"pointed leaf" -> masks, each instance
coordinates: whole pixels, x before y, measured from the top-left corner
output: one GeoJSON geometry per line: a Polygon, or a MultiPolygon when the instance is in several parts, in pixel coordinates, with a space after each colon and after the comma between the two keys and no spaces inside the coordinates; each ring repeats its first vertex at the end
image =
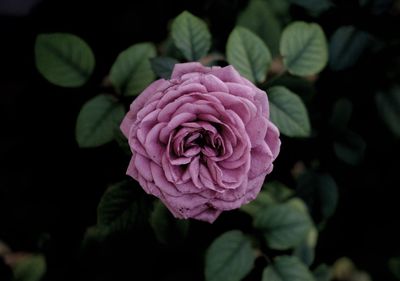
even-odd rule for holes
{"type": "Polygon", "coordinates": [[[306,107],[300,98],[295,94],[283,86],[276,86],[268,89],[268,95],[270,107],[270,118],[274,124],[278,127],[282,134],[292,137],[305,137],[309,136],[311,132],[311,128],[306,107]]]}
{"type": "Polygon", "coordinates": [[[285,250],[297,246],[306,236],[312,224],[310,218],[306,212],[300,210],[289,202],[283,204],[273,205],[260,211],[255,218],[254,223],[255,228],[260,229],[263,233],[269,247],[279,250],[285,250]]]}
{"type": "Polygon", "coordinates": [[[131,183],[127,181],[124,181],[113,185],[106,191],[101,199],[97,209],[97,218],[98,226],[104,230],[106,230],[108,234],[118,232],[127,231],[144,225],[147,221],[151,208],[147,200],[139,189],[131,183]]]}
{"type": "Polygon", "coordinates": [[[199,18],[193,15],[187,11],[184,11],[173,20],[171,32],[174,44],[182,53],[188,61],[196,61],[206,55],[209,50],[211,46],[211,35],[205,22],[199,18]]]}
{"type": "Polygon", "coordinates": [[[74,35],[65,33],[54,33],[50,34],[39,34],[35,43],[35,54],[36,66],[38,70],[47,80],[56,85],[66,87],[76,87],[81,86],[87,82],[94,69],[95,63],[95,59],[91,49],[82,39],[74,35]]]}
{"type": "Polygon", "coordinates": [[[387,92],[378,92],[375,98],[376,103],[378,111],[381,117],[388,127],[396,137],[400,137],[400,86],[394,86],[387,92]]]}
{"type": "Polygon", "coordinates": [[[372,39],[372,36],[366,32],[359,30],[353,26],[342,26],[336,30],[330,39],[329,46],[329,65],[331,69],[336,71],[341,70],[348,68],[352,66],[356,63],[370,43],[372,39]]]}
{"type": "Polygon", "coordinates": [[[253,268],[255,259],[255,254],[251,247],[251,241],[238,230],[234,230],[225,233],[220,236],[212,243],[207,252],[205,264],[205,273],[206,281],[223,281],[227,280],[234,281],[239,281],[245,277],[253,268]]]}
{"type": "Polygon", "coordinates": [[[299,21],[291,24],[284,29],[280,43],[280,52],[283,57],[284,64],[291,74],[302,76],[307,76],[316,74],[322,70],[326,66],[328,59],[328,48],[324,32],[318,24],[313,23],[299,22],[299,21]]]}
{"type": "Polygon", "coordinates": [[[154,72],[157,76],[166,79],[170,79],[172,71],[175,65],[175,64],[180,63],[176,59],[168,57],[156,57],[151,59],[151,65],[154,72]]]}
{"type": "Polygon", "coordinates": [[[245,28],[241,27],[236,27],[231,33],[228,39],[226,49],[227,61],[231,64],[244,76],[252,82],[261,82],[265,80],[267,72],[272,60],[270,52],[268,48],[260,38],[252,32],[245,28]]]}
{"type": "Polygon", "coordinates": [[[120,94],[127,96],[137,95],[155,79],[155,76],[152,70],[150,62],[150,58],[155,57],[156,53],[156,50],[153,44],[149,43],[140,43],[132,46],[120,53],[111,68],[110,73],[110,80],[120,94]]]}
{"type": "Polygon", "coordinates": [[[93,98],[84,104],[78,116],[76,126],[76,139],[80,147],[94,147],[102,145],[111,141],[114,137],[115,130],[119,125],[125,113],[123,105],[119,103],[113,96],[102,94],[93,98]]]}
{"type": "Polygon", "coordinates": [[[308,269],[297,257],[287,256],[281,256],[274,259],[273,263],[266,268],[263,272],[262,281],[315,281],[314,277],[308,269]]]}
{"type": "MultiPolygon", "coordinates": [[[[265,43],[269,48],[274,57],[279,53],[279,41],[281,34],[281,26],[272,9],[272,3],[260,0],[255,0],[250,2],[244,11],[240,14],[237,21],[237,25],[244,27],[250,30],[259,36],[265,43]]],[[[283,0],[279,0],[275,1],[281,4],[285,2],[283,0]]]]}
{"type": "Polygon", "coordinates": [[[168,245],[173,245],[178,243],[184,240],[187,235],[189,227],[189,220],[183,220],[174,218],[169,210],[165,206],[161,201],[156,201],[155,207],[150,217],[150,223],[152,227],[159,242],[168,245]]]}

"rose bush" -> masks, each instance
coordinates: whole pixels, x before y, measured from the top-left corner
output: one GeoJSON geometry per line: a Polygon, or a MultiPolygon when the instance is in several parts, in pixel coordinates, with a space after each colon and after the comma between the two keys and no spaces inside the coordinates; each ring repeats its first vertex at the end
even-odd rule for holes
{"type": "Polygon", "coordinates": [[[175,65],[170,81],[161,79],[154,82],[139,95],[133,102],[121,125],[121,130],[127,138],[133,155],[126,173],[137,180],[146,192],[159,198],[177,218],[193,218],[210,222],[214,221],[222,211],[234,209],[256,198],[263,184],[266,175],[272,171],[274,161],[280,150],[279,132],[275,125],[269,121],[269,105],[266,93],[241,76],[232,66],[207,68],[198,63],[183,63],[175,65]]]}

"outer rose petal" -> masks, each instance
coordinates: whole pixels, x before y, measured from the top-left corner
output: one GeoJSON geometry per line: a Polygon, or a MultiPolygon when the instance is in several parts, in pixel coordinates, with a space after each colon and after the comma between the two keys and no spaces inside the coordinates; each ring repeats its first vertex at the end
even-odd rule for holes
{"type": "Polygon", "coordinates": [[[241,76],[232,66],[222,67],[203,67],[199,62],[175,64],[171,81],[159,80],[153,83],[138,96],[131,106],[121,125],[121,130],[128,139],[133,155],[127,173],[139,182],[145,191],[159,198],[176,218],[192,218],[212,223],[223,211],[237,208],[256,198],[262,186],[265,176],[272,171],[274,161],[280,150],[279,130],[269,120],[269,107],[266,93],[241,76]]]}

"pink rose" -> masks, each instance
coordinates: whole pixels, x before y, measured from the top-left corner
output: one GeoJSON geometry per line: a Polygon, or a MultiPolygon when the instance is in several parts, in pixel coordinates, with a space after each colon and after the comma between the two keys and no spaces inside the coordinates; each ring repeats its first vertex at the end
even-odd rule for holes
{"type": "Polygon", "coordinates": [[[158,197],[177,218],[192,218],[212,222],[219,216],[222,211],[234,209],[255,199],[261,188],[266,175],[272,171],[274,161],[280,150],[279,130],[269,120],[269,106],[266,93],[241,76],[232,66],[207,68],[198,63],[183,63],[175,65],[170,81],[161,79],[154,82],[135,99],[121,125],[121,130],[128,139],[133,154],[126,173],[138,181],[145,191],[158,197]]]}

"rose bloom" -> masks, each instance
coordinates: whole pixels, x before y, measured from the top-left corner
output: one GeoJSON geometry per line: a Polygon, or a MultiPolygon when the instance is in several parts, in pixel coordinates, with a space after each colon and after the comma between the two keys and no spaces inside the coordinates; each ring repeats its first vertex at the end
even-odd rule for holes
{"type": "Polygon", "coordinates": [[[137,180],[146,192],[159,198],[177,218],[194,218],[212,223],[223,211],[237,208],[256,198],[263,184],[266,175],[272,171],[274,161],[280,150],[279,130],[269,119],[269,107],[267,95],[238,73],[233,66],[219,67],[205,67],[198,63],[184,63],[175,65],[170,81],[161,79],[154,82],[139,95],[133,102],[121,125],[122,132],[127,137],[133,155],[126,173],[137,180]]]}

